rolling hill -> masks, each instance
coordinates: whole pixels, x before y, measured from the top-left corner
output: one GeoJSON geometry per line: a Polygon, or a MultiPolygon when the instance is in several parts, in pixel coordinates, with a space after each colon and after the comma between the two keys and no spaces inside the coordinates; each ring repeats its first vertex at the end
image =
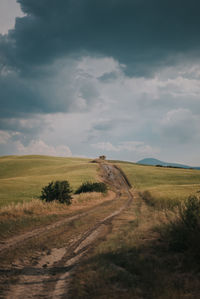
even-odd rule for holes
{"type": "Polygon", "coordinates": [[[143,159],[137,162],[137,164],[148,165],[153,165],[151,166],[159,165],[165,167],[177,167],[179,168],[192,169],[190,168],[200,170],[200,167],[194,167],[182,164],[176,163],[164,162],[160,160],[153,158],[147,158],[143,159]]]}

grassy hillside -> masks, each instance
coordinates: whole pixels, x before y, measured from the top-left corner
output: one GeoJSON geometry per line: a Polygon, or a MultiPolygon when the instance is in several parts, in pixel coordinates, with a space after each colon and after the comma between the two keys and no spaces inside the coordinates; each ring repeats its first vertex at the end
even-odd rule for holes
{"type": "Polygon", "coordinates": [[[88,159],[74,158],[67,158],[43,156],[8,156],[6,157],[0,157],[0,207],[5,206],[11,203],[16,203],[25,201],[29,201],[33,198],[37,198],[40,194],[42,187],[52,180],[68,180],[70,183],[73,189],[75,189],[83,182],[87,180],[94,180],[97,175],[97,165],[90,163],[88,159]]]}
{"type": "MultiPolygon", "coordinates": [[[[179,202],[192,194],[200,194],[200,171],[183,169],[163,168],[139,165],[127,162],[112,161],[123,170],[134,187],[133,194],[134,199],[127,210],[114,218],[105,238],[101,237],[93,245],[90,252],[74,274],[70,287],[70,298],[153,298],[157,299],[176,298],[200,298],[200,273],[200,244],[199,221],[196,229],[192,225],[192,232],[181,223],[178,209],[171,210],[170,203],[179,202]],[[152,197],[150,201],[138,194],[137,189],[142,193],[148,189],[152,197]],[[163,213],[162,207],[166,208],[163,213]]],[[[70,240],[85,233],[99,221],[123,205],[128,196],[122,193],[120,198],[113,200],[114,194],[107,198],[99,194],[82,194],[74,197],[72,205],[68,206],[57,203],[44,203],[39,200],[30,200],[40,194],[41,187],[51,180],[60,179],[65,179],[69,180],[74,189],[83,181],[90,179],[94,180],[97,175],[97,164],[89,163],[88,159],[64,158],[58,158],[39,156],[28,156],[24,157],[0,157],[0,183],[1,205],[6,205],[11,202],[27,201],[26,203],[13,206],[3,207],[0,214],[0,239],[4,240],[10,237],[45,225],[83,211],[87,211],[95,206],[98,207],[82,218],[78,218],[74,221],[25,242],[13,250],[8,250],[0,261],[6,267],[22,256],[34,262],[33,256],[45,252],[50,252],[52,248],[68,248],[70,240]]]]}
{"type": "Polygon", "coordinates": [[[123,162],[117,162],[117,165],[123,169],[131,183],[136,189],[142,192],[148,190],[155,199],[160,200],[165,200],[177,201],[185,199],[190,195],[197,194],[200,189],[200,170],[181,169],[171,168],[166,168],[151,166],[145,166],[131,163],[123,162]]]}
{"type": "Polygon", "coordinates": [[[128,162],[112,161],[123,170],[134,187],[133,193],[134,199],[128,209],[112,220],[112,229],[105,239],[95,247],[91,255],[81,264],[72,281],[70,298],[74,299],[81,298],[121,298],[125,299],[134,298],[160,299],[195,298],[200,298],[200,238],[199,219],[200,203],[181,210],[188,213],[179,213],[179,209],[171,209],[171,203],[179,203],[189,195],[197,193],[200,188],[200,172],[193,170],[159,168],[150,166],[142,166],[128,162]],[[142,193],[146,190],[150,191],[149,197],[138,194],[137,189],[142,193]],[[187,215],[187,221],[182,221],[181,215],[187,215]]]}
{"type": "MultiPolygon", "coordinates": [[[[94,180],[97,175],[97,164],[89,163],[89,159],[52,157],[44,156],[8,156],[6,157],[0,157],[0,207],[5,206],[11,203],[16,203],[25,201],[29,201],[33,198],[37,198],[40,194],[41,188],[46,184],[52,180],[68,180],[74,190],[84,181],[89,180],[94,180]]],[[[138,190],[142,192],[148,190],[155,199],[162,200],[170,200],[175,201],[184,199],[192,194],[196,194],[200,189],[200,171],[187,169],[162,168],[151,166],[146,166],[125,162],[116,161],[119,167],[121,167],[128,177],[132,185],[138,190]]]]}

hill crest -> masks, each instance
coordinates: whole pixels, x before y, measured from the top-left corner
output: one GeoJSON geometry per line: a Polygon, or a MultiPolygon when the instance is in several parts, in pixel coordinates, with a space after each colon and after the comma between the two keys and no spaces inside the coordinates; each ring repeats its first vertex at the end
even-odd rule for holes
{"type": "Polygon", "coordinates": [[[137,162],[137,164],[148,165],[156,166],[157,165],[165,167],[173,167],[189,169],[192,168],[192,169],[196,169],[200,170],[200,167],[194,167],[182,164],[176,163],[165,162],[154,158],[147,158],[143,159],[137,162]]]}

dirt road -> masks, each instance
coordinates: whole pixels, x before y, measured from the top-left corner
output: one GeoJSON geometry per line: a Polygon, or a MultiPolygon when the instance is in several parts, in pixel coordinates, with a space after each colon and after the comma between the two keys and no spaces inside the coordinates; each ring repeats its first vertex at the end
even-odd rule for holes
{"type": "MultiPolygon", "coordinates": [[[[6,272],[6,269],[2,269],[4,274],[15,273],[17,277],[17,281],[14,283],[10,283],[8,290],[2,294],[1,298],[61,298],[67,298],[69,287],[73,272],[76,271],[79,264],[95,245],[100,239],[106,236],[110,229],[112,221],[112,219],[128,208],[132,200],[132,195],[130,191],[130,185],[120,169],[110,164],[104,162],[100,164],[103,178],[108,185],[115,191],[116,195],[115,201],[119,200],[123,195],[124,201],[120,208],[114,210],[107,216],[100,220],[96,221],[85,231],[77,237],[72,236],[71,240],[68,242],[68,246],[61,248],[51,248],[48,253],[43,253],[36,263],[28,263],[24,266],[19,264],[13,267],[6,272]]],[[[18,244],[24,240],[33,236],[44,233],[42,229],[26,236],[21,236],[20,241],[13,240],[13,244],[10,239],[7,244],[3,244],[2,252],[8,247],[18,244]]],[[[89,213],[94,212],[92,210],[87,213],[82,213],[73,217],[81,217],[84,221],[84,217],[89,213]]],[[[62,223],[58,223],[47,227],[48,229],[53,230],[62,223]]],[[[64,220],[67,222],[71,221],[71,219],[64,220]]]]}

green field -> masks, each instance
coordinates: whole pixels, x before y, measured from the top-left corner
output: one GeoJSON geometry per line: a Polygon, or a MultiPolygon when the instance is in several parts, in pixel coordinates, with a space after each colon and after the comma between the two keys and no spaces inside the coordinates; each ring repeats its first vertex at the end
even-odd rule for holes
{"type": "Polygon", "coordinates": [[[122,168],[131,183],[133,187],[142,192],[148,190],[155,199],[160,200],[170,200],[177,201],[185,199],[191,195],[197,195],[200,190],[200,171],[198,170],[185,169],[169,168],[150,166],[145,166],[132,163],[122,162],[117,162],[117,165],[122,168]]]}
{"type": "Polygon", "coordinates": [[[53,157],[45,156],[8,156],[4,157],[0,157],[0,207],[5,206],[11,203],[15,203],[27,201],[31,201],[33,198],[37,198],[41,192],[41,188],[51,181],[54,180],[68,180],[74,190],[83,182],[89,180],[94,180],[97,176],[97,164],[89,163],[90,159],[72,158],[53,157]]]}
{"type": "MultiPolygon", "coordinates": [[[[43,156],[9,156],[5,157],[0,157],[0,207],[13,203],[28,201],[39,196],[42,187],[52,180],[68,180],[74,190],[83,182],[89,180],[95,180],[97,177],[97,164],[89,163],[90,159],[74,158],[67,158],[43,156]]],[[[148,190],[155,199],[164,200],[182,200],[193,194],[199,194],[200,188],[200,171],[196,170],[180,169],[138,165],[138,164],[116,161],[117,165],[125,172],[133,187],[142,192],[148,190]]]]}
{"type": "MultiPolygon", "coordinates": [[[[97,239],[86,259],[81,262],[78,269],[73,275],[73,279],[70,286],[70,298],[153,298],[157,299],[178,298],[199,298],[199,274],[200,256],[199,225],[195,231],[192,225],[193,233],[180,224],[180,210],[174,207],[190,195],[200,195],[200,171],[171,168],[144,166],[127,162],[111,161],[124,171],[133,187],[133,199],[128,208],[112,219],[112,224],[106,233],[106,237],[97,239]],[[152,197],[144,197],[144,191],[149,191],[152,197]],[[182,246],[173,248],[173,244],[182,246]]],[[[7,266],[22,257],[28,259],[31,266],[34,261],[33,256],[45,252],[51,252],[51,248],[61,248],[69,246],[71,240],[76,240],[77,236],[84,235],[99,221],[123,205],[127,197],[127,193],[122,193],[119,199],[105,201],[100,194],[92,195],[84,194],[74,196],[71,206],[69,206],[54,202],[48,203],[33,199],[39,197],[42,187],[52,180],[68,180],[74,190],[85,180],[98,180],[98,164],[90,163],[90,159],[48,157],[44,156],[12,156],[0,158],[0,206],[2,206],[0,216],[0,240],[4,242],[10,238],[73,215],[91,209],[84,217],[60,226],[25,242],[13,249],[9,249],[1,258],[1,263],[7,266]],[[8,205],[12,203],[19,203],[26,202],[22,204],[8,205]],[[97,206],[96,210],[91,208],[97,206]]],[[[4,285],[8,285],[6,276],[4,285]]]]}

